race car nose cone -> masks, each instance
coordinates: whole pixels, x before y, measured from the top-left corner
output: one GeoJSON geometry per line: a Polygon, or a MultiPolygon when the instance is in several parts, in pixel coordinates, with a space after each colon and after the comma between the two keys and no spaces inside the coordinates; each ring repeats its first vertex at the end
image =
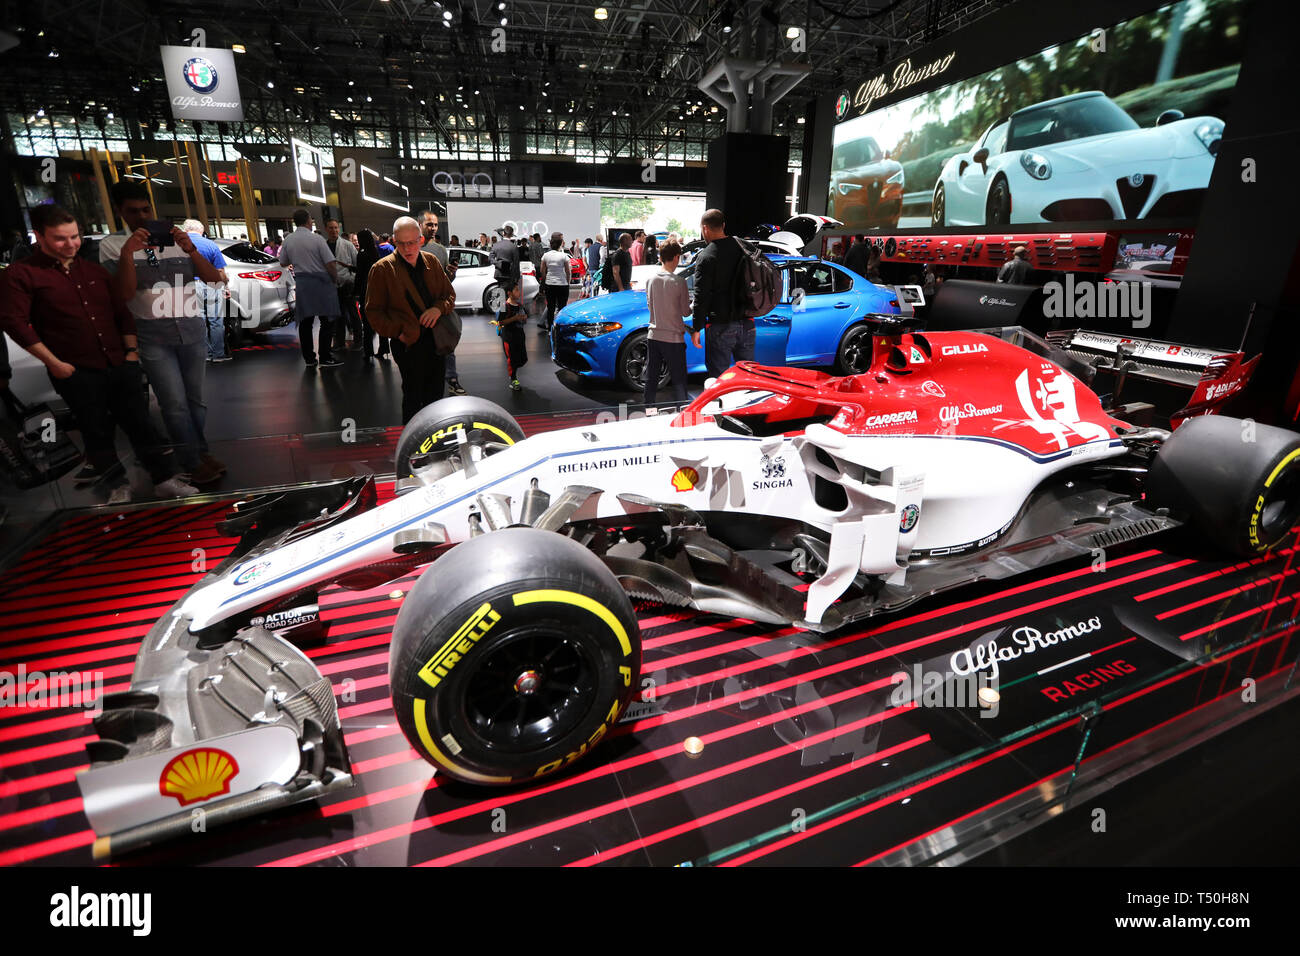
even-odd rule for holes
{"type": "Polygon", "coordinates": [[[539,688],[542,678],[538,672],[531,670],[527,670],[520,674],[515,681],[514,686],[516,692],[525,695],[532,695],[539,688]]]}

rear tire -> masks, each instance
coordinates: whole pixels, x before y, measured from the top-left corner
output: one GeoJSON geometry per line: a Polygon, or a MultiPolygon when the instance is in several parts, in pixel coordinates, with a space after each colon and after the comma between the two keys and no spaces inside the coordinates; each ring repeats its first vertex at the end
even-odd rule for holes
{"type": "Polygon", "coordinates": [[[614,726],[637,686],[641,653],[639,629],[630,601],[612,572],[586,548],[564,535],[530,528],[508,528],[468,540],[424,573],[405,600],[394,627],[390,653],[390,681],[397,720],[412,747],[446,776],[478,785],[510,785],[554,773],[586,755],[614,726]]]}
{"type": "Polygon", "coordinates": [[[872,358],[872,344],[870,331],[866,325],[858,324],[850,327],[845,333],[836,354],[836,373],[845,376],[865,373],[870,366],[872,358]]]}
{"type": "Polygon", "coordinates": [[[524,438],[522,429],[511,415],[495,403],[474,396],[456,396],[437,401],[420,410],[404,428],[398,442],[395,457],[395,475],[399,479],[411,476],[411,458],[425,455],[444,456],[453,452],[459,445],[458,432],[465,432],[472,440],[512,445],[524,438]]]}
{"type": "Polygon", "coordinates": [[[1265,552],[1283,540],[1300,518],[1300,435],[1283,429],[1221,416],[1207,416],[1187,419],[1157,452],[1144,485],[1148,504],[1188,515],[1189,523],[1214,545],[1236,555],[1250,556],[1265,552]]]}

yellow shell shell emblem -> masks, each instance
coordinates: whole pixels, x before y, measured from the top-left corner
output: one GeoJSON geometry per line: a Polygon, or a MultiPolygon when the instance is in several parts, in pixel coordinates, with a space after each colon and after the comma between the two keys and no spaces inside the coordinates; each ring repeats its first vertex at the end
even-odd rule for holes
{"type": "Polygon", "coordinates": [[[675,491],[679,492],[683,492],[691,490],[695,488],[699,480],[698,472],[694,468],[688,467],[683,467],[676,470],[670,480],[675,491]]]}
{"type": "Polygon", "coordinates": [[[240,771],[235,758],[227,752],[214,748],[201,748],[184,752],[170,760],[161,773],[159,786],[162,795],[176,798],[182,807],[191,804],[229,793],[231,780],[240,771]]]}

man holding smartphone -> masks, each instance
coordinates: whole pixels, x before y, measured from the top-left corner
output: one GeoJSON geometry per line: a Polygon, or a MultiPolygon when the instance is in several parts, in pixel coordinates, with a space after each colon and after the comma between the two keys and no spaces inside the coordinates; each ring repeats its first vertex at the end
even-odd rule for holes
{"type": "Polygon", "coordinates": [[[144,184],[124,179],[111,186],[111,198],[124,224],[124,231],[105,238],[99,245],[100,263],[113,275],[117,293],[127,304],[136,321],[141,363],[157,398],[163,420],[182,469],[192,485],[201,486],[217,481],[227,468],[209,453],[204,430],[206,411],[203,395],[207,349],[207,325],[195,279],[216,287],[221,281],[220,273],[181,228],[153,219],[152,202],[144,184]]]}

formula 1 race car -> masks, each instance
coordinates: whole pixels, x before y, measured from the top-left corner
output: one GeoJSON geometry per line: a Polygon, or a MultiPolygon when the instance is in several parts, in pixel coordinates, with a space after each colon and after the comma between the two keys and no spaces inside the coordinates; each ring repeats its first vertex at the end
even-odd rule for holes
{"type": "Polygon", "coordinates": [[[641,650],[634,599],[825,632],[979,579],[1002,578],[1189,522],[1203,539],[1231,553],[1254,554],[1280,542],[1300,513],[1300,434],[1211,414],[1243,387],[1253,366],[1241,357],[1079,333],[1047,342],[1020,328],[926,334],[911,317],[869,316],[873,354],[868,372],[845,377],[741,363],[678,412],[525,436],[500,407],[471,397],[445,399],[423,409],[404,429],[396,454],[397,498],[378,507],[371,477],[240,501],[218,530],[241,539],[231,556],[181,598],[144,638],[129,690],[106,698],[89,769],[78,777],[100,857],[188,831],[198,810],[207,827],[349,786],[352,774],[330,682],[294,644],[320,626],[317,591],[327,585],[372,589],[432,562],[405,597],[391,637],[390,684],[396,718],[413,748],[448,777],[483,785],[516,784],[554,773],[582,758],[610,731],[638,687],[641,650]],[[1139,378],[1194,381],[1192,397],[1171,417],[1177,431],[1136,422],[1151,406],[1115,404],[1115,394],[1139,378]],[[1104,395],[1089,386],[1109,376],[1119,383],[1104,395]]]}

